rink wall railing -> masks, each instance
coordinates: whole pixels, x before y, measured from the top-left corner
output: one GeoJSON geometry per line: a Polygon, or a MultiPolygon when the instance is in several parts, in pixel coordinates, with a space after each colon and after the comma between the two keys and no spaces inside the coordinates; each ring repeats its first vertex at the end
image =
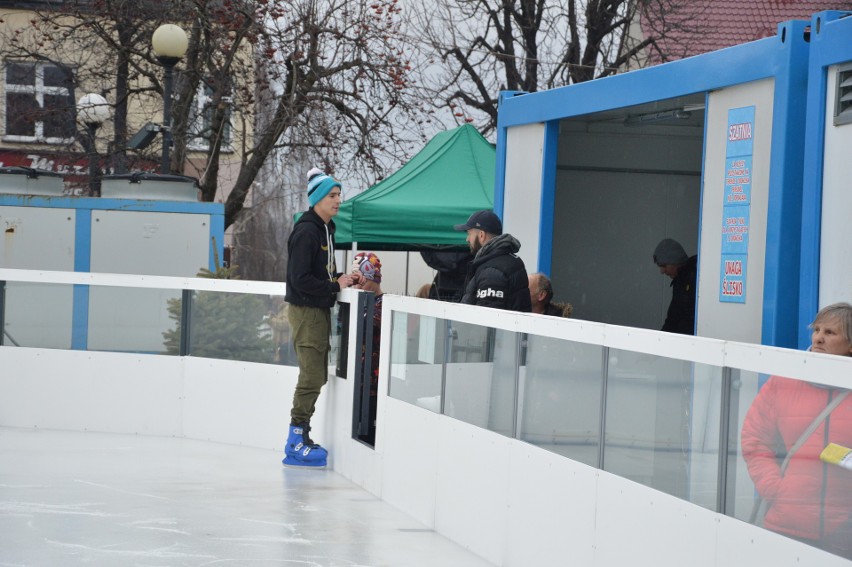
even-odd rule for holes
{"type": "MultiPolygon", "coordinates": [[[[362,314],[372,296],[346,289],[334,316],[330,378],[312,425],[330,451],[335,470],[467,548],[499,565],[553,564],[570,556],[583,564],[628,560],[641,565],[676,564],[688,555],[700,565],[748,565],[750,560],[788,562],[792,556],[819,565],[847,564],[838,557],[746,523],[756,497],[740,447],[740,430],[751,401],[771,374],[841,388],[852,374],[852,359],[580,321],[514,313],[398,296],[384,296],[376,445],[372,448],[356,440],[358,405],[364,387],[361,338],[371,335],[362,314]]],[[[0,359],[7,370],[0,379],[0,425],[183,436],[281,450],[297,373],[285,318],[284,283],[2,269],[0,315],[4,331],[0,359]],[[86,335],[86,349],[73,348],[72,337],[86,335]],[[86,330],[68,326],[87,320],[86,330]]]]}

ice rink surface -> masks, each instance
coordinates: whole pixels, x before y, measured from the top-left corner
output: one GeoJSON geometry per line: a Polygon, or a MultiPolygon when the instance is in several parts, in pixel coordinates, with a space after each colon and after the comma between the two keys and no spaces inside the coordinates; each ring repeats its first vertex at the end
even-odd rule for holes
{"type": "Polygon", "coordinates": [[[307,471],[283,467],[277,452],[187,439],[0,427],[0,566],[205,566],[250,565],[322,566],[479,567],[491,565],[331,471],[307,471]]]}

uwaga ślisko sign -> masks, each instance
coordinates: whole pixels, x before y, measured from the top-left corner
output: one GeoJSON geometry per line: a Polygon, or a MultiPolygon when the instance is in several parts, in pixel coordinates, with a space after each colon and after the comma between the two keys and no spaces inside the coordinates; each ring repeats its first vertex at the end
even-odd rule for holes
{"type": "Polygon", "coordinates": [[[752,176],[752,166],[755,106],[729,109],[728,116],[726,150],[721,237],[721,261],[719,295],[720,302],[745,303],[748,254],[752,176]]]}

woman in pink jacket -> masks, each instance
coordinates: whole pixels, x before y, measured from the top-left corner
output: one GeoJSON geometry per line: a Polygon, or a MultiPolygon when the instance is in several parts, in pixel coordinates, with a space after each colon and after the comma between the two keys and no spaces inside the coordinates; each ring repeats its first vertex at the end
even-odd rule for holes
{"type": "MultiPolygon", "coordinates": [[[[746,416],[741,433],[742,451],[750,475],[760,495],[768,505],[764,520],[764,527],[852,559],[852,471],[820,460],[820,454],[830,442],[852,448],[852,395],[848,396],[826,417],[791,458],[785,472],[781,473],[781,463],[791,447],[826,406],[845,390],[781,377],[772,376],[760,390],[746,416]]],[[[812,324],[812,351],[842,356],[852,356],[852,304],[838,303],[821,309],[812,324]]]]}

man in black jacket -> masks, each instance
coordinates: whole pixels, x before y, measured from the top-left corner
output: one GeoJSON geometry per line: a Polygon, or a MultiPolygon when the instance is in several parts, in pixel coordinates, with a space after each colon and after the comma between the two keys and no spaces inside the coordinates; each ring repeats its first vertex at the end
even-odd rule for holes
{"type": "Polygon", "coordinates": [[[696,287],[697,271],[697,256],[688,257],[680,243],[672,239],[662,239],[653,253],[653,261],[658,266],[660,273],[671,277],[672,297],[662,331],[691,335],[695,334],[696,287]]]}
{"type": "Polygon", "coordinates": [[[341,200],[341,184],[315,167],[308,174],[308,197],[310,208],[297,221],[288,239],[288,261],[285,299],[288,303],[288,318],[293,342],[299,363],[299,378],[295,389],[289,431],[283,463],[288,466],[311,467],[324,467],[327,463],[327,450],[312,441],[309,436],[310,423],[321,388],[327,382],[330,327],[330,311],[340,290],[359,282],[357,275],[337,273],[334,255],[334,223],[331,219],[338,213],[341,200]]]}
{"type": "Polygon", "coordinates": [[[471,253],[467,251],[426,249],[420,251],[421,256],[428,266],[437,270],[429,293],[429,298],[452,302],[460,302],[464,291],[464,287],[468,266],[473,257],[471,253]]]}
{"type": "Polygon", "coordinates": [[[491,210],[482,210],[472,214],[466,223],[454,226],[455,230],[467,232],[467,242],[471,251],[475,256],[469,265],[462,303],[526,312],[531,311],[531,306],[528,282],[528,275],[523,262],[516,254],[520,247],[519,241],[509,234],[503,234],[501,221],[491,210]]]}

